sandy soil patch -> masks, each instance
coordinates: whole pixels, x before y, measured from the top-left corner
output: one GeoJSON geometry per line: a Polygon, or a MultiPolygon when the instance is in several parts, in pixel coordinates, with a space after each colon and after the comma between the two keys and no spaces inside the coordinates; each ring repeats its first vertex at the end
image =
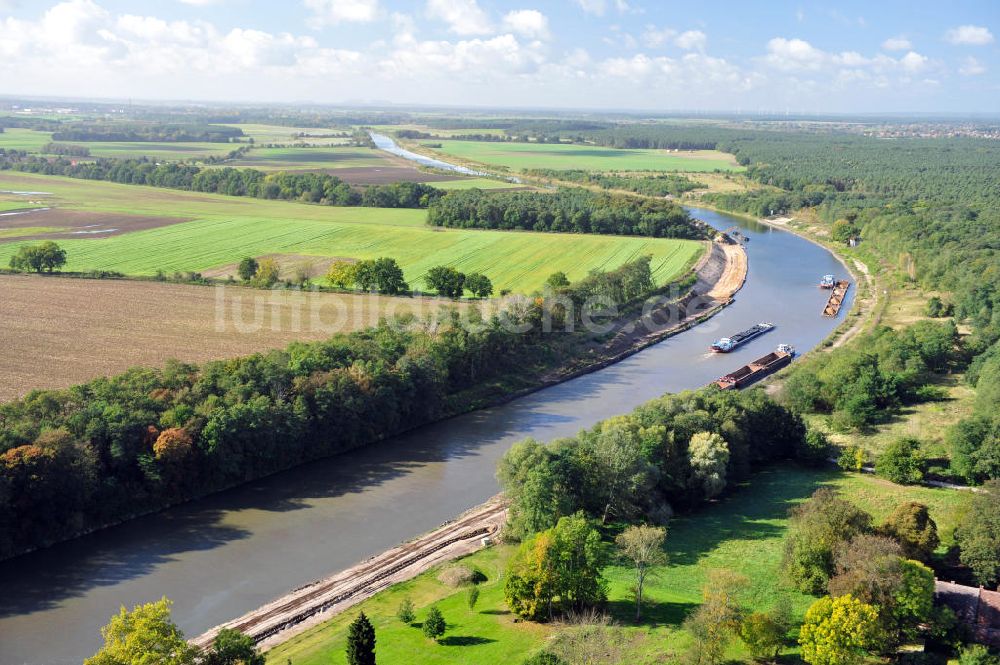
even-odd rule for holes
{"type": "Polygon", "coordinates": [[[284,346],[295,340],[317,340],[329,337],[335,329],[354,330],[377,324],[380,316],[397,313],[427,314],[443,306],[466,306],[430,298],[394,298],[370,294],[352,294],[273,292],[232,286],[214,287],[121,280],[91,280],[52,276],[4,276],[0,280],[0,401],[11,400],[37,388],[62,388],[121,372],[133,366],[160,366],[169,358],[193,362],[232,357],[284,346]]]}

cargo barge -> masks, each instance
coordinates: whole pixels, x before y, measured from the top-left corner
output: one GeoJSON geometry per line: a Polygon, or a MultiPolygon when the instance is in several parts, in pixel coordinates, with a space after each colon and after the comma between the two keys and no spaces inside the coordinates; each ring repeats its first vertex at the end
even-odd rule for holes
{"type": "Polygon", "coordinates": [[[723,390],[733,390],[745,387],[790,364],[794,356],[794,350],[790,345],[780,344],[775,351],[744,366],[731,373],[720,378],[713,383],[723,390]]]}
{"type": "Polygon", "coordinates": [[[730,337],[725,337],[721,338],[712,344],[710,348],[712,352],[723,353],[727,353],[735,349],[741,345],[771,330],[775,327],[773,323],[763,322],[753,326],[730,337]]]}
{"type": "Polygon", "coordinates": [[[838,314],[845,298],[851,282],[845,280],[841,280],[836,282],[822,313],[825,316],[833,317],[838,314]]]}

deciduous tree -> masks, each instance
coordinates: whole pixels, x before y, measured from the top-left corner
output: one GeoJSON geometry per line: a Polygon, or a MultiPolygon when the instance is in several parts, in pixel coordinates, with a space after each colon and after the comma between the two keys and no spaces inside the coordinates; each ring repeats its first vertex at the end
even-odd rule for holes
{"type": "Polygon", "coordinates": [[[180,630],[170,618],[171,601],[164,597],[159,601],[135,606],[131,611],[122,608],[101,631],[104,641],[102,648],[93,656],[84,661],[84,665],[146,665],[153,662],[159,665],[192,665],[198,653],[197,649],[188,644],[180,630]]]}
{"type": "Polygon", "coordinates": [[[853,665],[866,659],[869,653],[879,649],[881,639],[878,620],[878,611],[874,606],[864,603],[848,594],[837,598],[825,597],[818,600],[808,609],[799,637],[803,660],[812,665],[853,665]]]}
{"type": "Polygon", "coordinates": [[[655,573],[655,567],[666,565],[667,555],[663,548],[666,536],[666,529],[662,527],[655,527],[643,525],[628,526],[623,532],[616,537],[616,542],[620,555],[632,563],[634,574],[634,590],[636,602],[636,613],[635,618],[637,622],[641,619],[641,610],[644,586],[649,577],[655,573]]]}

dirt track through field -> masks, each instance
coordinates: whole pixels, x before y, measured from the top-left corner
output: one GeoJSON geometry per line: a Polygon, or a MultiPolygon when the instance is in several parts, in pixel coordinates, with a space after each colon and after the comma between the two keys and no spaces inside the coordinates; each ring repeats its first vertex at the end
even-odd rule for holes
{"type": "Polygon", "coordinates": [[[216,627],[191,640],[193,644],[203,648],[209,645],[222,628],[233,628],[250,636],[264,648],[272,647],[370,597],[389,586],[412,578],[436,564],[473,552],[483,547],[483,538],[496,536],[506,521],[507,507],[501,496],[495,498],[467,512],[436,530],[373,557],[344,571],[306,585],[238,618],[216,627]]]}
{"type": "Polygon", "coordinates": [[[221,292],[215,287],[136,281],[79,279],[55,276],[4,275],[0,277],[0,401],[11,400],[37,388],[62,388],[121,372],[133,366],[161,366],[169,357],[192,363],[232,357],[286,346],[290,341],[327,339],[336,327],[346,332],[377,324],[381,315],[408,312],[427,314],[443,305],[434,298],[395,298],[366,294],[272,292],[227,285],[221,292]]]}

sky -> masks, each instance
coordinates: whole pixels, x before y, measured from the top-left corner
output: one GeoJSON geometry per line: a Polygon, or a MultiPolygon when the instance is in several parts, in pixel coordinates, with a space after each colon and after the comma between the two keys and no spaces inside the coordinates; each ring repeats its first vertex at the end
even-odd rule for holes
{"type": "Polygon", "coordinates": [[[761,113],[1000,113],[1000,0],[867,0],[863,2],[608,0],[139,0],[0,0],[0,95],[159,100],[350,104],[378,104],[761,113]]]}

